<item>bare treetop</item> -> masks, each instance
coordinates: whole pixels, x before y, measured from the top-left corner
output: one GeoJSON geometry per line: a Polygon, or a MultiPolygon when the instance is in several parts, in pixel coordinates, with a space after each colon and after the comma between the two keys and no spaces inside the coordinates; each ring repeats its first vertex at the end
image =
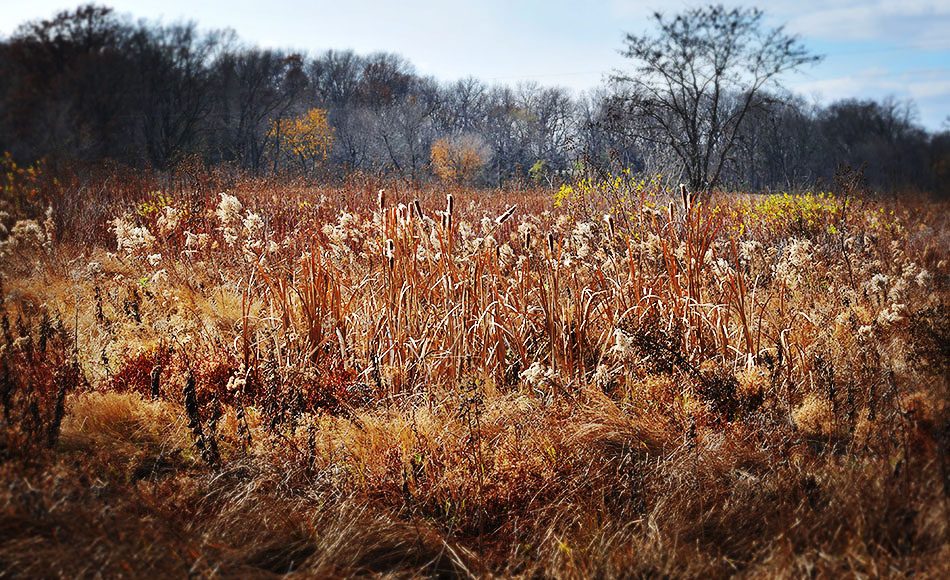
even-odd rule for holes
{"type": "Polygon", "coordinates": [[[796,36],[787,34],[782,27],[767,29],[762,23],[764,12],[755,8],[725,9],[721,4],[688,10],[671,18],[656,12],[652,18],[657,32],[626,36],[624,55],[638,62],[637,75],[620,75],[615,79],[630,89],[624,102],[639,137],[647,141],[673,147],[692,190],[699,191],[715,187],[735,145],[740,128],[748,113],[760,103],[763,90],[781,74],[818,61],[821,57],[809,54],[796,36]]]}

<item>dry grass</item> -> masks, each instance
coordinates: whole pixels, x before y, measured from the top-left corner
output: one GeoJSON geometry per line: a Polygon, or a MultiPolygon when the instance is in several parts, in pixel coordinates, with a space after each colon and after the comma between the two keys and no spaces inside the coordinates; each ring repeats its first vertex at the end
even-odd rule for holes
{"type": "Polygon", "coordinates": [[[687,209],[655,184],[617,183],[585,189],[584,195],[534,191],[481,192],[394,188],[381,195],[370,181],[323,187],[236,182],[222,195],[208,185],[159,196],[128,182],[94,208],[64,202],[32,225],[13,215],[3,240],[2,441],[0,460],[0,568],[13,577],[354,577],[656,577],[947,576],[950,530],[948,269],[950,233],[945,204],[919,200],[898,202],[821,196],[723,197],[687,209]],[[99,220],[84,238],[69,227],[79,215],[99,220]]]}

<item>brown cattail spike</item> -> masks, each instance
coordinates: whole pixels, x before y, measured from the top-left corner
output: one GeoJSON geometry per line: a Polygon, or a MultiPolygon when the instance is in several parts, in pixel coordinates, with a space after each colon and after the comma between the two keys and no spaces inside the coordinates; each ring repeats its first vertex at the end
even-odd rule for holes
{"type": "Polygon", "coordinates": [[[378,192],[378,197],[377,201],[379,210],[382,211],[385,207],[386,200],[385,195],[385,189],[380,189],[378,192]]]}
{"type": "Polygon", "coordinates": [[[604,220],[607,224],[609,233],[611,238],[615,237],[615,233],[614,222],[611,214],[604,214],[604,220]]]}
{"type": "Polygon", "coordinates": [[[452,194],[448,194],[447,199],[446,222],[445,224],[446,230],[452,230],[453,220],[454,199],[452,194]]]}
{"type": "Polygon", "coordinates": [[[495,221],[497,225],[501,225],[503,223],[512,216],[516,209],[518,205],[513,205],[507,209],[503,214],[497,217],[495,221]]]}

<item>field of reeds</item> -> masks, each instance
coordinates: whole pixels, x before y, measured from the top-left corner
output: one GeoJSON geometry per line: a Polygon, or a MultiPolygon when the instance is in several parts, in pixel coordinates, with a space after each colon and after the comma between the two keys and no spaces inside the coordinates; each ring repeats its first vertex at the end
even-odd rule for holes
{"type": "Polygon", "coordinates": [[[1,317],[0,362],[0,578],[511,577],[515,578],[946,577],[950,574],[950,204],[924,199],[876,198],[847,191],[790,195],[719,194],[703,199],[630,174],[548,190],[387,185],[356,177],[342,186],[265,182],[206,172],[164,178],[108,172],[96,178],[48,180],[40,169],[8,167],[0,227],[1,317]]]}

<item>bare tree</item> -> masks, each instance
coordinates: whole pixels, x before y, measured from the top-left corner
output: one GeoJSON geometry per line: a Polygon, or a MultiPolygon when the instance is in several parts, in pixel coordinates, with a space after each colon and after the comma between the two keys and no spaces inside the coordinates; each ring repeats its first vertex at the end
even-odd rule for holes
{"type": "Polygon", "coordinates": [[[786,34],[782,28],[763,29],[763,12],[755,8],[727,10],[721,5],[688,10],[670,19],[659,13],[654,14],[654,23],[658,29],[655,34],[627,35],[624,56],[638,61],[637,76],[618,75],[615,79],[630,89],[622,103],[641,140],[672,147],[693,192],[707,191],[719,183],[723,168],[732,154],[742,125],[751,111],[763,103],[762,92],[783,73],[817,61],[820,57],[810,55],[795,36],[786,34]]]}

